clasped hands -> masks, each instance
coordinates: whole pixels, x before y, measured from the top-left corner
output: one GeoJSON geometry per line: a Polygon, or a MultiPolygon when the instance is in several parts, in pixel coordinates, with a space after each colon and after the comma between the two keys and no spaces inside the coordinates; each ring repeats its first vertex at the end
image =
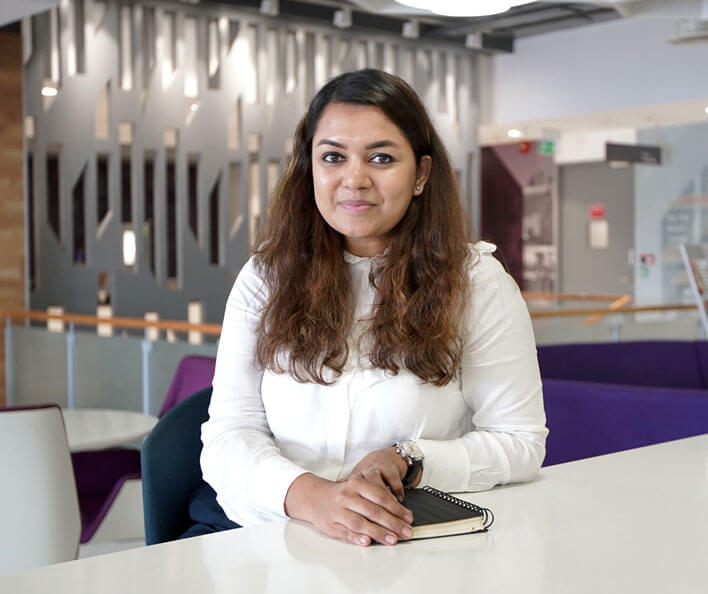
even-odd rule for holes
{"type": "Polygon", "coordinates": [[[404,495],[402,481],[407,471],[406,461],[392,447],[371,452],[356,465],[347,479],[333,482],[308,473],[299,476],[290,487],[285,498],[285,511],[290,517],[308,522],[322,532],[332,537],[362,546],[367,546],[374,542],[390,545],[412,537],[412,513],[401,504],[404,495]]]}

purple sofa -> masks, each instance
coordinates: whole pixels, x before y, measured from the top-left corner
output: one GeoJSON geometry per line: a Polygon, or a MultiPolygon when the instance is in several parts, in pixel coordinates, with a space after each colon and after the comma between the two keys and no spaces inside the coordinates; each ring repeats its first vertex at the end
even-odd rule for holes
{"type": "Polygon", "coordinates": [[[708,426],[708,342],[643,341],[638,342],[554,345],[537,347],[544,388],[544,402],[550,431],[544,466],[706,433],[708,426]]]}
{"type": "MultiPolygon", "coordinates": [[[[544,399],[550,432],[547,443],[545,466],[690,436],[708,432],[708,390],[703,378],[708,377],[708,342],[640,342],[558,345],[537,347],[544,387],[544,399]]],[[[166,396],[161,414],[190,395],[211,384],[214,372],[215,358],[189,355],[180,362],[166,396]]]]}

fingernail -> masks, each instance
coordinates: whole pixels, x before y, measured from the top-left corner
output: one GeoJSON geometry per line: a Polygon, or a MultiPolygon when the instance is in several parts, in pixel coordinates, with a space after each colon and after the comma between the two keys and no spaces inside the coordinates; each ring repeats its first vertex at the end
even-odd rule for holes
{"type": "Polygon", "coordinates": [[[403,502],[404,498],[402,495],[400,495],[397,497],[399,502],[403,502]]]}
{"type": "Polygon", "coordinates": [[[402,531],[402,535],[403,533],[404,537],[409,538],[413,536],[413,531],[412,529],[408,527],[404,527],[402,531]]]}
{"type": "Polygon", "coordinates": [[[404,520],[409,523],[411,523],[413,519],[413,516],[411,512],[408,512],[404,514],[404,520]]]}
{"type": "Polygon", "coordinates": [[[368,537],[364,536],[361,536],[359,540],[362,545],[368,545],[369,543],[369,541],[368,537]]]}
{"type": "Polygon", "coordinates": [[[392,545],[396,543],[396,539],[395,536],[388,534],[385,538],[385,542],[390,545],[392,545]]]}

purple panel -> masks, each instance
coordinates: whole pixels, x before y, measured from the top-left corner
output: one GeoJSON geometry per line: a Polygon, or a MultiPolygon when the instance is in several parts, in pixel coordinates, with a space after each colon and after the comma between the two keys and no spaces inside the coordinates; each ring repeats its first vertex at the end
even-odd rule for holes
{"type": "Polygon", "coordinates": [[[215,358],[202,356],[190,355],[183,358],[180,362],[176,370],[159,414],[160,417],[171,408],[186,398],[199,391],[211,385],[214,373],[215,363],[215,358]]]}
{"type": "Polygon", "coordinates": [[[79,496],[79,503],[81,514],[82,525],[80,541],[83,544],[89,541],[93,536],[100,525],[117,496],[124,483],[129,479],[140,479],[140,474],[130,474],[122,476],[114,485],[112,489],[105,495],[97,495],[87,494],[79,496]]]}
{"type": "Polygon", "coordinates": [[[105,497],[123,475],[140,473],[140,451],[135,449],[117,448],[72,453],[72,462],[78,491],[80,495],[91,494],[105,497]]]}
{"type": "Polygon", "coordinates": [[[701,434],[708,433],[708,395],[701,390],[655,388],[545,379],[544,384],[544,400],[548,426],[550,431],[546,446],[548,451],[543,465],[550,465],[609,453],[701,434]]]}
{"type": "Polygon", "coordinates": [[[707,387],[703,380],[703,374],[699,367],[695,342],[681,341],[643,341],[638,342],[575,344],[544,346],[538,346],[538,357],[542,377],[547,378],[642,386],[654,386],[699,389],[707,387]]]}
{"type": "Polygon", "coordinates": [[[72,453],[72,461],[77,488],[82,524],[81,543],[87,542],[94,534],[106,514],[122,485],[129,478],[140,478],[140,450],[118,448],[72,453]]]}

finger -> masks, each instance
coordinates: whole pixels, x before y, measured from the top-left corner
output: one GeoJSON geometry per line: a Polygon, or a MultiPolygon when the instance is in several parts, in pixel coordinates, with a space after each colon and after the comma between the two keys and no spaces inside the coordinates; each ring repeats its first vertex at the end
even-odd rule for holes
{"type": "Polygon", "coordinates": [[[330,526],[327,532],[328,535],[339,540],[351,543],[352,544],[365,547],[370,545],[372,541],[368,535],[358,534],[350,530],[342,524],[337,523],[330,526]]]}
{"type": "MultiPolygon", "coordinates": [[[[410,523],[412,519],[412,513],[404,508],[404,519],[395,515],[382,506],[360,495],[352,497],[347,501],[347,509],[353,512],[372,523],[389,531],[395,535],[396,539],[401,538],[406,539],[411,537],[413,532],[410,523]]],[[[381,542],[380,531],[375,534],[360,529],[355,525],[351,527],[358,532],[366,533],[379,542],[381,542]]],[[[394,544],[395,542],[384,534],[385,544],[394,544]]]]}
{"type": "Polygon", "coordinates": [[[393,466],[385,466],[380,469],[381,475],[385,483],[390,489],[393,494],[398,500],[400,502],[402,502],[404,497],[404,490],[401,478],[397,467],[393,466]]]}
{"type": "MultiPolygon", "coordinates": [[[[386,545],[393,545],[397,543],[400,537],[395,531],[389,529],[359,513],[350,510],[342,517],[341,521],[351,534],[349,535],[350,541],[365,547],[366,539],[386,545]]],[[[370,514],[373,510],[368,510],[370,514]]]]}
{"type": "Polygon", "coordinates": [[[388,486],[385,480],[381,471],[376,467],[372,466],[365,469],[360,472],[361,477],[368,481],[385,488],[388,486]]]}
{"type": "Polygon", "coordinates": [[[359,494],[364,498],[377,505],[382,507],[391,514],[399,518],[409,524],[413,521],[412,512],[402,505],[387,487],[382,488],[380,484],[376,484],[365,480],[359,489],[359,494]]]}

